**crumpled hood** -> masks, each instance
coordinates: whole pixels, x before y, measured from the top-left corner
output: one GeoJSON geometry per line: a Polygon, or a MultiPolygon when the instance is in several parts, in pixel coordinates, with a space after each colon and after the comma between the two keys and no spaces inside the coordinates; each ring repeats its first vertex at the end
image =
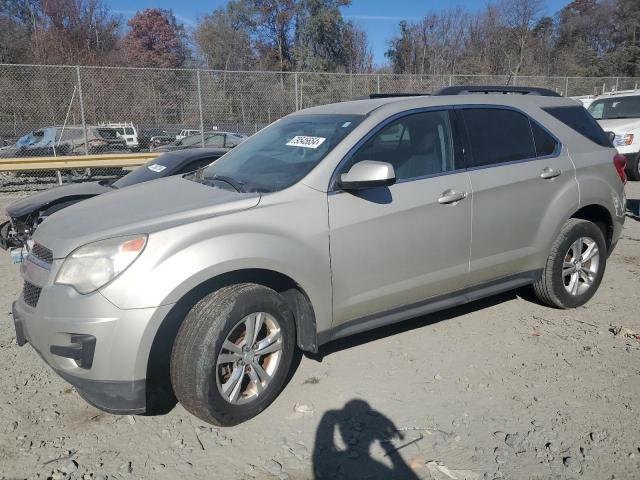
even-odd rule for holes
{"type": "Polygon", "coordinates": [[[239,193],[198,183],[176,176],[144,183],[111,192],[80,202],[50,216],[37,228],[33,240],[52,250],[55,258],[63,258],[79,246],[106,238],[143,233],[148,233],[207,218],[255,207],[260,202],[260,193],[239,193]]]}
{"type": "Polygon", "coordinates": [[[86,182],[61,186],[33,194],[10,204],[6,210],[7,216],[14,218],[20,218],[44,207],[62,201],[70,200],[74,198],[90,197],[98,195],[112,190],[109,186],[100,184],[99,182],[86,182]]]}
{"type": "Polygon", "coordinates": [[[640,118],[633,119],[606,119],[597,121],[602,128],[606,131],[612,131],[617,134],[621,134],[632,133],[632,131],[640,129],[640,118]]]}

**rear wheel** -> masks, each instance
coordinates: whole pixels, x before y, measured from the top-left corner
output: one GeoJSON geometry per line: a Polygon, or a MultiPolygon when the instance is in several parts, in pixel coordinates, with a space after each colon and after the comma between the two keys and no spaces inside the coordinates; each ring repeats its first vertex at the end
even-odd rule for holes
{"type": "Polygon", "coordinates": [[[295,327],[293,316],[282,297],[276,291],[260,285],[245,283],[223,288],[205,297],[194,306],[185,319],[178,332],[171,355],[171,380],[177,398],[188,411],[203,420],[216,425],[234,425],[254,417],[269,405],[277,396],[287,380],[295,348],[295,327]]]}
{"type": "Polygon", "coordinates": [[[629,162],[627,166],[628,178],[635,181],[640,181],[640,153],[637,153],[629,162]]]}
{"type": "Polygon", "coordinates": [[[578,219],[570,219],[562,229],[554,243],[541,277],[534,285],[534,291],[536,295],[542,302],[558,308],[574,308],[585,304],[596,292],[601,282],[605,269],[607,256],[606,245],[603,233],[597,225],[589,221],[578,219]]]}

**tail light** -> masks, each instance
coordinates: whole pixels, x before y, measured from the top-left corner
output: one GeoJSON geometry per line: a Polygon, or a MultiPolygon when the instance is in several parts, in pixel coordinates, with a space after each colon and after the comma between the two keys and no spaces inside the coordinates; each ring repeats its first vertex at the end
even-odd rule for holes
{"type": "Polygon", "coordinates": [[[625,169],[627,164],[627,160],[625,156],[621,154],[616,154],[613,159],[613,163],[616,170],[623,184],[626,184],[627,180],[625,169]]]}

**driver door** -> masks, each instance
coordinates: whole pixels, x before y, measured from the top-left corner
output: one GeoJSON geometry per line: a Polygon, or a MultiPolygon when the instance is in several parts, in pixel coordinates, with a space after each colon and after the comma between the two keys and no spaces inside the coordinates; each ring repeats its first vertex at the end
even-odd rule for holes
{"type": "Polygon", "coordinates": [[[397,181],[393,186],[347,192],[339,190],[328,193],[329,210],[330,244],[334,308],[334,327],[357,319],[409,308],[427,299],[431,299],[463,288],[468,275],[471,234],[471,184],[453,137],[451,115],[448,110],[418,112],[399,118],[380,129],[369,138],[337,174],[345,173],[356,163],[363,160],[375,160],[393,164],[397,181]]]}

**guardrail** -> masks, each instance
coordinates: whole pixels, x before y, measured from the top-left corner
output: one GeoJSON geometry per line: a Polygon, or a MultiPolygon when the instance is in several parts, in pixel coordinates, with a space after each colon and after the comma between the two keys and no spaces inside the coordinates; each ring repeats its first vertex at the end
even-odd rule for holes
{"type": "Polygon", "coordinates": [[[75,169],[84,168],[113,168],[139,166],[160,155],[158,153],[125,153],[121,154],[111,154],[80,156],[44,157],[21,157],[4,159],[0,158],[0,172],[38,171],[47,170],[75,169]]]}

